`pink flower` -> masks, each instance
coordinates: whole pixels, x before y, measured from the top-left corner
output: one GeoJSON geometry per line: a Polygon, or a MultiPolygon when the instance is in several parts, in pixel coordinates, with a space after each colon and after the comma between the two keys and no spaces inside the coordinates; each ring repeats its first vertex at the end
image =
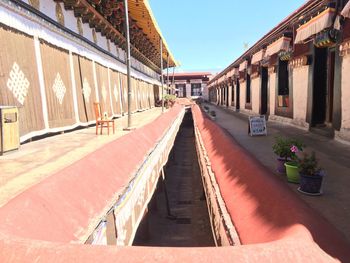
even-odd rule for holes
{"type": "Polygon", "coordinates": [[[294,145],[290,148],[291,152],[296,153],[300,152],[299,151],[298,147],[294,145]]]}

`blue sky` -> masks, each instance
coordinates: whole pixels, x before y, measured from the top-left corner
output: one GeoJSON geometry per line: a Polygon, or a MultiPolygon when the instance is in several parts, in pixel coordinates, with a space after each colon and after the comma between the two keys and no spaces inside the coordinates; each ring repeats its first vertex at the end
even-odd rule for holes
{"type": "Polygon", "coordinates": [[[174,56],[182,64],[178,71],[208,71],[218,72],[230,64],[244,52],[244,43],[252,45],[275,26],[291,13],[303,4],[306,0],[245,0],[241,1],[235,0],[149,0],[151,7],[164,36],[174,56]]]}

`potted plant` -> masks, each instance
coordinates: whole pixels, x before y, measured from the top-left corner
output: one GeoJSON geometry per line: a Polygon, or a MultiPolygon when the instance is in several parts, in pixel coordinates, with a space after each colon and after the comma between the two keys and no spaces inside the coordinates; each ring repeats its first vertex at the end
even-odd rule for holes
{"type": "Polygon", "coordinates": [[[303,146],[303,144],[299,141],[295,139],[286,138],[284,137],[279,136],[275,137],[275,142],[272,148],[273,148],[274,153],[278,156],[277,159],[277,172],[284,174],[286,173],[286,168],[284,164],[289,161],[290,161],[295,157],[295,153],[291,151],[291,147],[294,145],[299,148],[298,149],[302,150],[303,146]]]}
{"type": "Polygon", "coordinates": [[[164,105],[168,110],[168,108],[173,106],[175,103],[176,97],[175,95],[167,94],[165,95],[164,96],[164,105]]]}
{"type": "Polygon", "coordinates": [[[291,145],[290,149],[291,154],[290,158],[291,160],[286,162],[285,165],[286,169],[286,173],[288,182],[295,183],[299,183],[300,180],[298,158],[297,153],[298,153],[303,150],[303,144],[299,141],[295,139],[291,139],[290,142],[292,143],[292,147],[291,145]]]}
{"type": "Polygon", "coordinates": [[[310,154],[304,153],[303,158],[299,158],[298,161],[299,170],[300,178],[300,186],[298,190],[303,193],[314,195],[319,195],[322,193],[321,190],[324,174],[324,172],[318,165],[318,160],[316,159],[316,155],[314,151],[310,154]]]}
{"type": "Polygon", "coordinates": [[[209,111],[209,107],[205,105],[204,107],[204,111],[208,113],[209,111]]]}
{"type": "Polygon", "coordinates": [[[210,110],[210,116],[212,120],[215,120],[216,118],[216,112],[212,110],[211,112],[210,110]]]}

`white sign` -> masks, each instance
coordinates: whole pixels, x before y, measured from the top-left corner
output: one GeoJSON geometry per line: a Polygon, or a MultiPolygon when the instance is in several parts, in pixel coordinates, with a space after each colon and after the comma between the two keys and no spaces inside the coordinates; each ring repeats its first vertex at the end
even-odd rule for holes
{"type": "Polygon", "coordinates": [[[265,116],[261,115],[263,116],[249,116],[249,123],[248,132],[251,136],[258,135],[267,135],[267,131],[266,122],[265,116]]]}

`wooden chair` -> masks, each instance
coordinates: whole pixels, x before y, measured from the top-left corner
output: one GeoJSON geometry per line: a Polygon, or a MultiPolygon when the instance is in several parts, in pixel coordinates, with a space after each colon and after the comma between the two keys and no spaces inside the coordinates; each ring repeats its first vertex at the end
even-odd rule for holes
{"type": "Polygon", "coordinates": [[[104,117],[102,115],[101,107],[99,103],[100,102],[94,102],[94,108],[96,120],[96,136],[98,133],[98,129],[100,126],[100,134],[102,134],[102,131],[103,127],[107,128],[108,132],[108,136],[109,134],[110,123],[113,130],[113,135],[115,132],[115,127],[114,120],[104,119],[104,117]]]}

